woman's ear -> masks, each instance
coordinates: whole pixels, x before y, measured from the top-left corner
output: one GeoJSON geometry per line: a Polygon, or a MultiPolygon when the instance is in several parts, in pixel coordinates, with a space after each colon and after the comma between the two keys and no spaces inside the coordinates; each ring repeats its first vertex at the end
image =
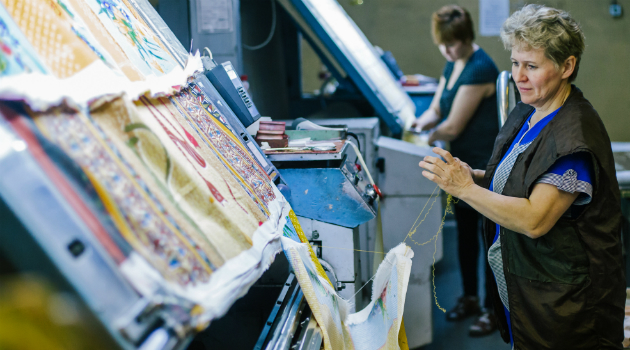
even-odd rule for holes
{"type": "Polygon", "coordinates": [[[563,70],[562,75],[562,79],[567,79],[572,75],[574,71],[576,66],[577,60],[575,56],[569,56],[564,62],[561,68],[563,70]]]}

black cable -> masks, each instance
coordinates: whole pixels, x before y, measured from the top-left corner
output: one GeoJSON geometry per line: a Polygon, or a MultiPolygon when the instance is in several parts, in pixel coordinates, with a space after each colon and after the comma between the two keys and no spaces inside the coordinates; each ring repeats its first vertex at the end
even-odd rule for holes
{"type": "Polygon", "coordinates": [[[272,22],[270,31],[267,37],[264,42],[258,45],[251,46],[249,45],[243,44],[242,47],[248,50],[253,51],[260,49],[264,47],[270,43],[273,37],[276,30],[277,17],[276,10],[276,5],[275,0],[271,0],[272,22]]]}
{"type": "MultiPolygon", "coordinates": [[[[361,152],[361,148],[360,141],[358,137],[355,133],[349,132],[347,132],[347,136],[349,136],[353,137],[356,141],[359,152],[361,152]]],[[[357,164],[358,160],[358,154],[356,159],[354,163],[357,164]]]]}
{"type": "Polygon", "coordinates": [[[357,144],[357,147],[359,151],[361,151],[361,147],[359,138],[358,137],[355,133],[349,132],[347,132],[347,136],[351,136],[352,137],[356,140],[357,144]]]}

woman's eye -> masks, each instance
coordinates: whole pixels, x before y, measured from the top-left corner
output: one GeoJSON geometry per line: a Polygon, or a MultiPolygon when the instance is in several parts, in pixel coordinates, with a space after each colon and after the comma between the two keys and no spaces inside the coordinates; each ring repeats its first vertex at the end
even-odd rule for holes
{"type": "Polygon", "coordinates": [[[535,69],[536,67],[532,65],[528,65],[528,68],[531,69],[535,69]]]}
{"type": "Polygon", "coordinates": [[[514,66],[518,66],[518,62],[512,62],[513,67],[514,66]]]}

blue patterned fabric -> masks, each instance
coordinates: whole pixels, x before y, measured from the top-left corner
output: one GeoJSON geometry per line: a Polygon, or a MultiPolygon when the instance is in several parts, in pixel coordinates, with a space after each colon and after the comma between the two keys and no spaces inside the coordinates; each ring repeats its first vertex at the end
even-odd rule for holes
{"type": "Polygon", "coordinates": [[[590,203],[593,191],[593,186],[592,186],[594,175],[593,173],[594,169],[592,162],[592,158],[587,152],[580,152],[565,156],[557,160],[551,168],[537,180],[537,183],[545,183],[557,186],[560,190],[571,193],[580,192],[580,194],[572,206],[582,206],[590,203]]]}

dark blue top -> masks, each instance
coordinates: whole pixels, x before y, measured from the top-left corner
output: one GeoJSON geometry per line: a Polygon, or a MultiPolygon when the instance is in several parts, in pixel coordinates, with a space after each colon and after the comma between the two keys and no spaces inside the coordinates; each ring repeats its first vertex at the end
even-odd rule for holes
{"type": "MultiPolygon", "coordinates": [[[[474,169],[485,169],[493,150],[494,142],[499,130],[496,97],[496,93],[491,96],[483,99],[462,133],[454,140],[450,142],[452,155],[466,162],[474,169]]],[[[440,99],[440,109],[443,120],[447,118],[450,112],[454,98],[460,86],[465,85],[475,85],[489,83],[496,83],[499,72],[493,61],[480,47],[469,58],[463,70],[454,85],[449,91],[446,85],[440,99]]],[[[447,85],[454,67],[454,62],[447,62],[443,72],[447,85]]]]}
{"type": "MultiPolygon", "coordinates": [[[[581,193],[575,201],[567,214],[569,216],[573,212],[579,213],[580,208],[575,207],[590,203],[592,192],[592,180],[594,177],[592,160],[589,154],[585,152],[579,152],[559,158],[535,183],[548,183],[556,186],[561,190],[573,193],[577,191],[581,193]],[[572,171],[577,173],[572,177],[568,175],[572,171]],[[570,178],[575,178],[572,183],[570,178]]],[[[526,144],[533,141],[540,133],[549,122],[553,119],[560,109],[559,108],[538,122],[529,131],[529,122],[534,112],[532,112],[515,138],[507,151],[501,159],[500,165],[520,140],[520,144],[526,144]]],[[[507,320],[511,343],[513,344],[513,339],[511,327],[510,313],[504,306],[504,311],[507,320]]],[[[500,234],[500,225],[496,224],[496,232],[492,243],[496,242],[500,234]]],[[[489,185],[489,191],[493,190],[494,177],[489,185]]]]}

